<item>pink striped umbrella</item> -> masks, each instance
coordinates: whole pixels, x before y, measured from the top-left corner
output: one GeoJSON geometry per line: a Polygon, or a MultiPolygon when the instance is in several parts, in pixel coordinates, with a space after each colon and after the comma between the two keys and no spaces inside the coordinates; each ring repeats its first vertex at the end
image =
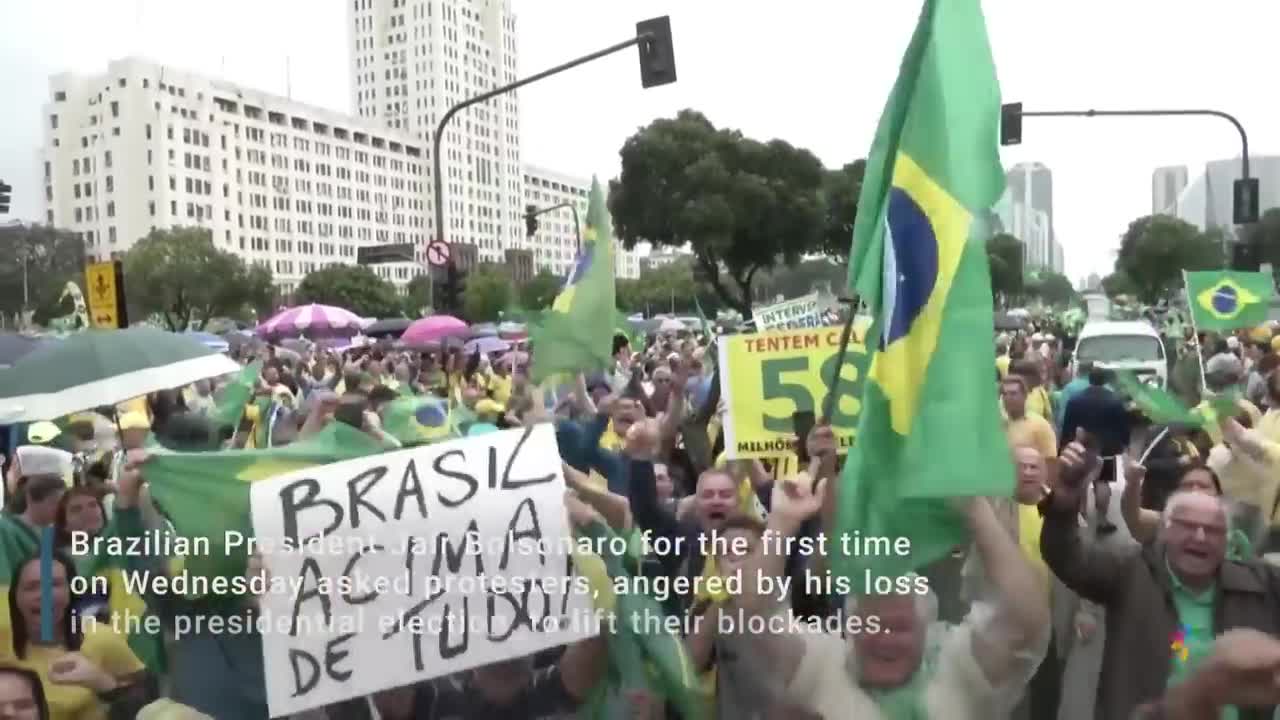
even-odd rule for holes
{"type": "Polygon", "coordinates": [[[366,324],[362,318],[342,308],[317,304],[309,304],[286,309],[259,325],[256,330],[257,335],[265,339],[276,339],[306,335],[310,337],[337,336],[348,336],[356,334],[366,324]]]}
{"type": "Polygon", "coordinates": [[[414,345],[438,341],[451,337],[464,337],[469,333],[468,325],[463,321],[455,317],[447,315],[435,315],[430,317],[417,320],[410,325],[401,336],[401,342],[408,345],[414,345]]]}

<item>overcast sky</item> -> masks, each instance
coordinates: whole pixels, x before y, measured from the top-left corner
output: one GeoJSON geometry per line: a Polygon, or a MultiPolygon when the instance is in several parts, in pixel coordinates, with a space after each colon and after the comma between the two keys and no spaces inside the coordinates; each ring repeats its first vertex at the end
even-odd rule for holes
{"type": "MultiPolygon", "coordinates": [[[[921,4],[913,0],[515,0],[522,76],[627,38],[643,17],[671,15],[679,79],[677,85],[641,91],[634,52],[623,53],[531,86],[520,93],[524,161],[584,176],[612,177],[618,173],[618,150],[628,135],[651,120],[690,107],[703,111],[716,125],[735,127],[758,139],[779,137],[809,149],[832,168],[865,154],[921,4]]],[[[0,30],[0,76],[5,97],[0,114],[0,176],[15,186],[14,215],[28,220],[39,217],[37,150],[49,74],[61,71],[101,72],[109,59],[132,54],[282,94],[288,89],[297,100],[350,112],[344,0],[12,0],[5,2],[0,30]]],[[[1280,151],[1280,124],[1271,79],[1280,6],[1275,0],[984,0],[1003,96],[1033,109],[1211,107],[1234,113],[1250,133],[1252,155],[1280,151]]],[[[1150,212],[1150,170],[1166,164],[1190,164],[1193,178],[1206,160],[1239,155],[1236,131],[1220,119],[1027,119],[1023,146],[1004,150],[1004,163],[1039,160],[1053,170],[1055,224],[1071,278],[1110,271],[1119,237],[1131,219],[1150,212]]]]}

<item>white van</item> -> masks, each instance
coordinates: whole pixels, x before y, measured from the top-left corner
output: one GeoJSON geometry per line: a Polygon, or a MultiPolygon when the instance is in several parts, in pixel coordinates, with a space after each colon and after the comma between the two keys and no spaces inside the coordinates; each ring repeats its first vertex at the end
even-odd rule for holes
{"type": "Polygon", "coordinates": [[[1102,368],[1130,370],[1142,381],[1163,388],[1167,386],[1168,366],[1163,342],[1159,333],[1149,323],[1137,321],[1088,322],[1080,332],[1073,356],[1073,370],[1078,369],[1080,362],[1089,361],[1102,368]]]}

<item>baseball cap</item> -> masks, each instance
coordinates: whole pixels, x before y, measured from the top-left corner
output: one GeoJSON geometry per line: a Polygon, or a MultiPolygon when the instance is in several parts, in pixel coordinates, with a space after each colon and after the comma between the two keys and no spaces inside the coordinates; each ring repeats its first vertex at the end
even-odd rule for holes
{"type": "Polygon", "coordinates": [[[27,429],[27,436],[28,442],[37,445],[43,445],[50,442],[61,434],[61,429],[55,424],[49,421],[40,421],[30,425],[27,429]]]}

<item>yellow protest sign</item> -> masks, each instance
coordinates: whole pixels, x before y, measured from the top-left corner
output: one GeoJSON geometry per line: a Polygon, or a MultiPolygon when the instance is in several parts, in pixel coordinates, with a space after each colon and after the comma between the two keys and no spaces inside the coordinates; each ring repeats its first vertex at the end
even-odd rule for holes
{"type": "MultiPolygon", "coordinates": [[[[806,411],[819,415],[835,374],[842,326],[811,329],[782,330],[755,334],[723,336],[718,339],[722,397],[726,404],[724,423],[725,448],[728,458],[775,458],[793,453],[794,413],[806,411]]],[[[860,317],[854,322],[854,330],[840,373],[841,380],[831,419],[843,455],[852,444],[861,407],[862,377],[868,355],[863,340],[870,320],[860,317]]]]}
{"type": "Polygon", "coordinates": [[[90,264],[86,266],[85,272],[89,317],[94,328],[120,328],[120,309],[118,305],[118,291],[116,281],[116,264],[112,261],[90,264]]]}

